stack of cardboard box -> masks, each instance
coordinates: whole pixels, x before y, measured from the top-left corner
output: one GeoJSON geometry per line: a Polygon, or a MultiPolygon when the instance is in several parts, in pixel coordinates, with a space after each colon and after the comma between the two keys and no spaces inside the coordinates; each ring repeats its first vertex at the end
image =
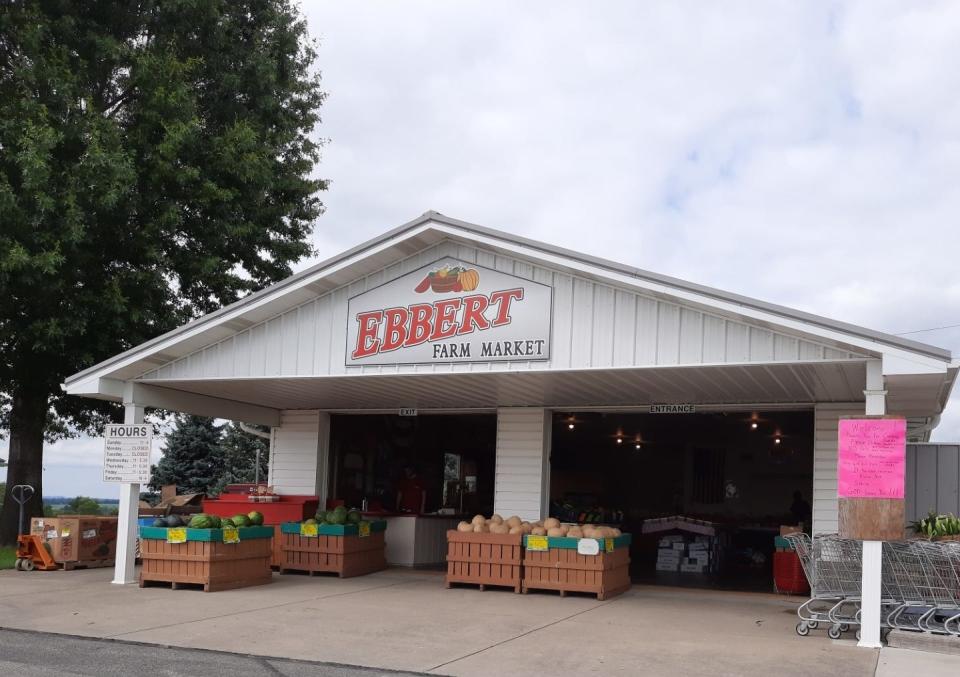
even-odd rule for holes
{"type": "Polygon", "coordinates": [[[672,572],[676,572],[680,570],[681,561],[685,552],[686,546],[684,536],[680,535],[668,535],[660,538],[656,566],[656,571],[672,572]]]}
{"type": "Polygon", "coordinates": [[[708,536],[698,535],[668,535],[660,538],[656,566],[656,571],[690,573],[711,573],[715,571],[714,539],[708,536]]]}

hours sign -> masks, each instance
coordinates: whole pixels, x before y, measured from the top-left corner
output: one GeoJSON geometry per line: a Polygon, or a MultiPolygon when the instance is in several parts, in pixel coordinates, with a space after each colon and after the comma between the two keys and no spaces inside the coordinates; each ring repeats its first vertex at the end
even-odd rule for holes
{"type": "Polygon", "coordinates": [[[150,457],[152,445],[152,426],[139,424],[112,424],[105,427],[105,435],[103,475],[103,482],[145,484],[150,482],[150,457]]]}

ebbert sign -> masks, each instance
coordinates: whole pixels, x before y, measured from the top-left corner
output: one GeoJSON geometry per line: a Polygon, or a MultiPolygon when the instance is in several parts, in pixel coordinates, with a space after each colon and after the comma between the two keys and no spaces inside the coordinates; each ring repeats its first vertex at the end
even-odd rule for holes
{"type": "Polygon", "coordinates": [[[349,299],[346,365],[421,364],[453,362],[549,360],[552,301],[552,289],[548,286],[515,276],[450,259],[444,259],[349,299]]]}

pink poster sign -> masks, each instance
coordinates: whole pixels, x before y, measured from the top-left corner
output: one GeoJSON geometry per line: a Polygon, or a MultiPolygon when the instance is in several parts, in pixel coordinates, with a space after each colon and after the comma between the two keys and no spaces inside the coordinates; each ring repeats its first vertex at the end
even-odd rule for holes
{"type": "Polygon", "coordinates": [[[879,419],[840,419],[839,424],[838,453],[838,497],[843,498],[872,498],[903,499],[905,486],[906,446],[906,419],[879,419]]]}

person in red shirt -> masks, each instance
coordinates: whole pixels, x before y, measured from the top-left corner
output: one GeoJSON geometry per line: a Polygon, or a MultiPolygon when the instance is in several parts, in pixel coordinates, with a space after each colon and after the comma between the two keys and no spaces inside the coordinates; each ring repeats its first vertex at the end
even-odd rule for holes
{"type": "Polygon", "coordinates": [[[404,468],[404,476],[398,484],[397,503],[397,511],[421,514],[425,512],[426,492],[415,470],[411,465],[404,468]]]}

